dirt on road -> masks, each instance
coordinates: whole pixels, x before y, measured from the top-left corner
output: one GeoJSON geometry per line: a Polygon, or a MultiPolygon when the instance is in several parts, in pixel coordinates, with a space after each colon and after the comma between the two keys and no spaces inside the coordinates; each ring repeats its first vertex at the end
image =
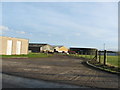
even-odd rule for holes
{"type": "Polygon", "coordinates": [[[56,55],[51,57],[45,58],[27,58],[19,59],[15,58],[10,59],[4,58],[2,60],[2,72],[5,73],[13,75],[15,75],[23,77],[31,78],[39,80],[43,80],[55,82],[71,84],[81,86],[91,87],[96,88],[118,88],[118,76],[116,75],[101,71],[93,69],[93,68],[88,67],[82,63],[86,61],[84,60],[79,58],[75,58],[63,55],[56,55]]]}

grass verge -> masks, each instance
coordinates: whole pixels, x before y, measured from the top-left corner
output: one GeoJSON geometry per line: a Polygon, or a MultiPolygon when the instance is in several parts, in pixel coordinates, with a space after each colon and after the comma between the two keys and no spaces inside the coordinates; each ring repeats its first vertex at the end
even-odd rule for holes
{"type": "Polygon", "coordinates": [[[68,56],[76,57],[80,57],[90,59],[92,59],[96,56],[94,55],[85,55],[73,54],[69,54],[68,56]]]}
{"type": "Polygon", "coordinates": [[[93,60],[92,59],[96,56],[94,55],[83,55],[73,54],[69,54],[69,56],[77,57],[81,57],[89,59],[88,63],[89,63],[94,66],[100,68],[98,69],[104,70],[109,72],[120,73],[120,67],[118,63],[120,62],[120,59],[119,61],[118,56],[107,56],[107,58],[106,65],[103,65],[104,56],[101,56],[101,61],[100,62],[102,63],[97,62],[99,61],[93,60]]]}
{"type": "MultiPolygon", "coordinates": [[[[106,64],[110,66],[120,67],[119,65],[120,59],[119,61],[118,56],[107,56],[106,64]]],[[[100,62],[103,64],[104,58],[104,56],[102,54],[100,62]]]]}
{"type": "Polygon", "coordinates": [[[113,73],[120,74],[120,68],[118,67],[111,66],[105,65],[102,64],[94,60],[91,60],[87,62],[90,64],[90,65],[105,71],[112,72],[113,73]]]}
{"type": "MultiPolygon", "coordinates": [[[[119,66],[120,60],[119,61],[118,56],[107,56],[107,59],[106,64],[109,66],[119,67],[120,69],[120,64],[119,66]]],[[[85,55],[73,54],[69,54],[69,56],[78,57],[80,57],[90,59],[92,59],[96,56],[94,55],[85,55]]],[[[101,55],[100,63],[103,64],[104,57],[105,56],[101,55]]],[[[99,61],[99,56],[98,59],[99,61]]]]}
{"type": "Polygon", "coordinates": [[[1,58],[36,58],[43,57],[47,57],[54,56],[52,54],[40,53],[30,53],[26,55],[0,55],[1,58]]]}

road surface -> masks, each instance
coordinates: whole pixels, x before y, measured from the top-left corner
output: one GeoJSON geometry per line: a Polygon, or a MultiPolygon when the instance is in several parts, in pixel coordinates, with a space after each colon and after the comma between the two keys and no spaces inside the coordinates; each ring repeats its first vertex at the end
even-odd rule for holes
{"type": "MultiPolygon", "coordinates": [[[[75,58],[67,56],[55,55],[56,56],[45,58],[37,58],[15,59],[3,59],[2,65],[2,69],[4,73],[5,73],[22,77],[33,78],[31,79],[42,80],[54,82],[68,84],[72,85],[76,85],[80,87],[84,87],[101,88],[118,88],[118,76],[116,75],[105,72],[91,68],[83,64],[83,63],[85,60],[79,58],[75,58]]],[[[3,81],[4,83],[4,78],[3,81]]]]}
{"type": "Polygon", "coordinates": [[[50,87],[55,88],[85,88],[87,87],[83,87],[72,85],[62,84],[50,82],[45,81],[41,80],[37,80],[26,78],[15,76],[4,74],[2,74],[2,78],[3,80],[2,84],[2,88],[52,88],[50,87]]]}

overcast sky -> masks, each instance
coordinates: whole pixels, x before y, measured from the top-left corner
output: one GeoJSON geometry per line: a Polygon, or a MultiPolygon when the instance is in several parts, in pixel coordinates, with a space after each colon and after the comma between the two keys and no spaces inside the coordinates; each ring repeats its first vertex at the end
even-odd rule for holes
{"type": "Polygon", "coordinates": [[[103,50],[103,46],[104,42],[106,45],[106,49],[111,50],[117,50],[118,44],[118,3],[116,2],[95,2],[76,2],[78,3],[72,2],[56,2],[58,3],[52,2],[45,3],[39,2],[8,2],[0,4],[0,9],[2,6],[2,14],[0,14],[0,18],[2,18],[2,23],[0,26],[0,31],[2,31],[2,35],[5,36],[13,37],[26,38],[31,42],[46,43],[54,45],[63,45],[69,47],[73,46],[80,47],[90,47],[97,48],[103,50]]]}

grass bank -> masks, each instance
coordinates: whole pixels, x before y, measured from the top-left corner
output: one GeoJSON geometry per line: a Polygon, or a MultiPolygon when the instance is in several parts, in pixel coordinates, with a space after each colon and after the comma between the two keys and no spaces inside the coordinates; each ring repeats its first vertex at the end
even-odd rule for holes
{"type": "Polygon", "coordinates": [[[0,55],[1,58],[36,58],[43,57],[47,57],[54,56],[52,54],[40,53],[30,53],[26,55],[0,55]]]}

